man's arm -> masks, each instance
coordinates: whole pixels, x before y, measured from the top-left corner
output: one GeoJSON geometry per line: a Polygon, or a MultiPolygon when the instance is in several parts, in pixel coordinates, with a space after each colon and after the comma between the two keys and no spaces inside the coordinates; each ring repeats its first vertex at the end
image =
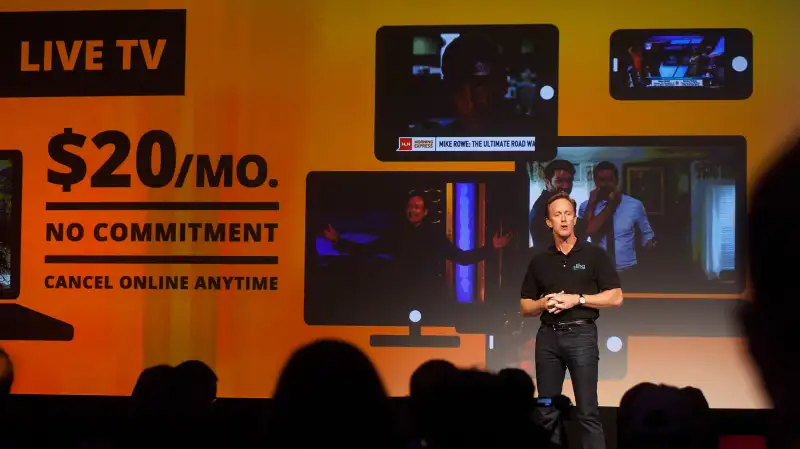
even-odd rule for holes
{"type": "Polygon", "coordinates": [[[612,308],[621,306],[623,302],[622,288],[613,288],[615,289],[606,290],[594,295],[584,295],[585,302],[585,306],[593,308],[612,308]]]}
{"type": "Polygon", "coordinates": [[[543,298],[539,298],[540,288],[535,277],[534,268],[534,259],[529,264],[521,290],[520,301],[520,315],[527,317],[535,317],[541,315],[545,310],[547,301],[543,298]]]}
{"type": "Polygon", "coordinates": [[[546,201],[539,199],[534,205],[533,212],[531,218],[530,228],[532,231],[532,237],[534,246],[539,247],[546,247],[553,242],[553,231],[546,225],[547,205],[546,201]]]}
{"type": "Polygon", "coordinates": [[[619,276],[613,263],[605,251],[598,250],[595,275],[600,293],[592,295],[584,295],[585,302],[585,306],[596,308],[605,308],[620,307],[623,303],[623,296],[622,287],[619,276]]]}
{"type": "Polygon", "coordinates": [[[527,317],[537,317],[541,315],[546,309],[546,298],[534,299],[524,298],[520,298],[520,315],[527,317]]]}
{"type": "Polygon", "coordinates": [[[606,202],[605,207],[598,214],[594,215],[594,210],[597,204],[590,201],[590,205],[593,206],[589,213],[588,222],[586,228],[586,233],[588,237],[592,237],[592,242],[599,242],[602,236],[597,234],[604,234],[606,230],[605,227],[611,225],[609,220],[616,211],[622,200],[622,194],[618,192],[615,192],[611,194],[606,202]]]}
{"type": "Polygon", "coordinates": [[[345,238],[339,237],[333,245],[334,249],[338,251],[353,255],[375,255],[389,252],[389,239],[382,235],[370,242],[364,243],[359,243],[345,238]]]}
{"type": "Polygon", "coordinates": [[[641,237],[641,246],[654,246],[655,242],[655,235],[650,225],[644,205],[640,202],[637,206],[637,211],[635,215],[635,224],[639,229],[641,237]]]}
{"type": "MultiPolygon", "coordinates": [[[[606,224],[608,219],[613,213],[612,209],[607,205],[601,212],[593,216],[587,220],[586,233],[588,237],[594,237],[601,231],[606,224]]],[[[593,242],[595,239],[593,238],[593,242]]]]}
{"type": "Polygon", "coordinates": [[[575,233],[578,238],[582,240],[587,240],[589,236],[587,232],[588,226],[588,218],[587,214],[588,208],[588,201],[584,201],[579,205],[577,212],[577,222],[575,228],[575,233]]]}
{"type": "Polygon", "coordinates": [[[459,265],[473,265],[488,258],[494,249],[490,238],[489,243],[479,248],[468,250],[463,250],[459,248],[452,242],[446,238],[443,234],[437,242],[442,249],[446,259],[451,261],[459,265]]]}

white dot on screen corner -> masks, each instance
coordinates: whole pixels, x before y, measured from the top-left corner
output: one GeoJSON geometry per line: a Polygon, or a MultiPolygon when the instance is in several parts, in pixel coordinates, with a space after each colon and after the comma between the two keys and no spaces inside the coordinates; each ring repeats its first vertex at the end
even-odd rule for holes
{"type": "Polygon", "coordinates": [[[747,69],[748,65],[748,61],[746,58],[741,56],[738,56],[732,59],[732,67],[735,71],[740,72],[742,72],[747,69]]]}
{"type": "Polygon", "coordinates": [[[409,315],[409,318],[411,322],[416,323],[420,321],[421,319],[421,313],[417,310],[412,310],[409,315]]]}
{"type": "Polygon", "coordinates": [[[622,348],[622,341],[619,337],[613,336],[607,339],[606,345],[609,351],[614,352],[619,352],[622,348]]]}
{"type": "Polygon", "coordinates": [[[540,94],[541,98],[545,100],[549,100],[553,98],[554,96],[554,88],[548,85],[544,85],[540,90],[540,94]]]}

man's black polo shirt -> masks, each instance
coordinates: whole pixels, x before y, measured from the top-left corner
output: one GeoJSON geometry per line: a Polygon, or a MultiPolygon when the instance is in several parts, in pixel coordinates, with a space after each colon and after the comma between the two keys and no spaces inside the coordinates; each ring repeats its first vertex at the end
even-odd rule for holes
{"type": "MultiPolygon", "coordinates": [[[[538,299],[548,294],[563,292],[567,294],[590,295],[621,287],[619,277],[609,257],[602,248],[578,240],[568,255],[561,253],[554,245],[534,256],[529,265],[521,291],[521,298],[538,299]]],[[[572,308],[555,315],[546,311],[541,314],[541,321],[546,324],[584,319],[595,319],[599,317],[599,310],[578,304],[572,308]]]]}

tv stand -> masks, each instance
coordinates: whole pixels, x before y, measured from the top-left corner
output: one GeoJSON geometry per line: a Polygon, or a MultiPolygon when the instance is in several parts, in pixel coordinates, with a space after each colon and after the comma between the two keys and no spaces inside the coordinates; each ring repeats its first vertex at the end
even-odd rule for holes
{"type": "Polygon", "coordinates": [[[422,336],[421,331],[422,325],[418,322],[412,322],[409,327],[409,335],[371,335],[369,344],[373,347],[399,347],[430,348],[456,348],[460,347],[460,336],[422,336]]]}
{"type": "Polygon", "coordinates": [[[35,311],[13,303],[0,303],[0,341],[72,341],[74,334],[74,327],[69,324],[35,311]]]}

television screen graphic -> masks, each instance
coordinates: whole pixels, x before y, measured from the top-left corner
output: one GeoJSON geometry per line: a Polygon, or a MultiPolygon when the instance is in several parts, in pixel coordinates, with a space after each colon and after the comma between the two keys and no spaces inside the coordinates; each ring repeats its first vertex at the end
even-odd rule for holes
{"type": "Polygon", "coordinates": [[[376,75],[375,154],[379,160],[512,160],[523,158],[546,158],[554,152],[557,129],[558,29],[550,25],[510,25],[506,26],[438,26],[382,27],[377,34],[376,75]]]}
{"type": "Polygon", "coordinates": [[[305,316],[306,323],[320,325],[351,325],[398,326],[409,325],[409,313],[415,310],[421,313],[421,324],[428,326],[457,326],[459,313],[472,305],[518,296],[519,286],[502,282],[514,251],[525,248],[517,238],[524,226],[524,217],[518,205],[525,203],[526,192],[519,193],[524,178],[513,172],[468,173],[338,172],[313,172],[307,179],[306,269],[305,316]]]}
{"type": "Polygon", "coordinates": [[[529,180],[529,246],[537,250],[551,245],[552,233],[545,223],[546,201],[555,191],[567,191],[577,202],[578,232],[580,237],[607,250],[619,273],[625,293],[740,294],[744,289],[745,270],[742,238],[745,220],[746,144],[743,138],[576,138],[561,139],[556,159],[549,162],[533,162],[525,164],[529,180]]]}
{"type": "Polygon", "coordinates": [[[19,284],[20,278],[19,268],[21,227],[20,214],[21,179],[21,153],[14,151],[0,151],[0,299],[15,299],[19,296],[20,288],[19,284]]]}
{"type": "Polygon", "coordinates": [[[733,29],[709,29],[705,30],[619,30],[611,37],[611,94],[618,99],[725,99],[748,98],[752,91],[752,37],[747,30],[733,29]]]}

